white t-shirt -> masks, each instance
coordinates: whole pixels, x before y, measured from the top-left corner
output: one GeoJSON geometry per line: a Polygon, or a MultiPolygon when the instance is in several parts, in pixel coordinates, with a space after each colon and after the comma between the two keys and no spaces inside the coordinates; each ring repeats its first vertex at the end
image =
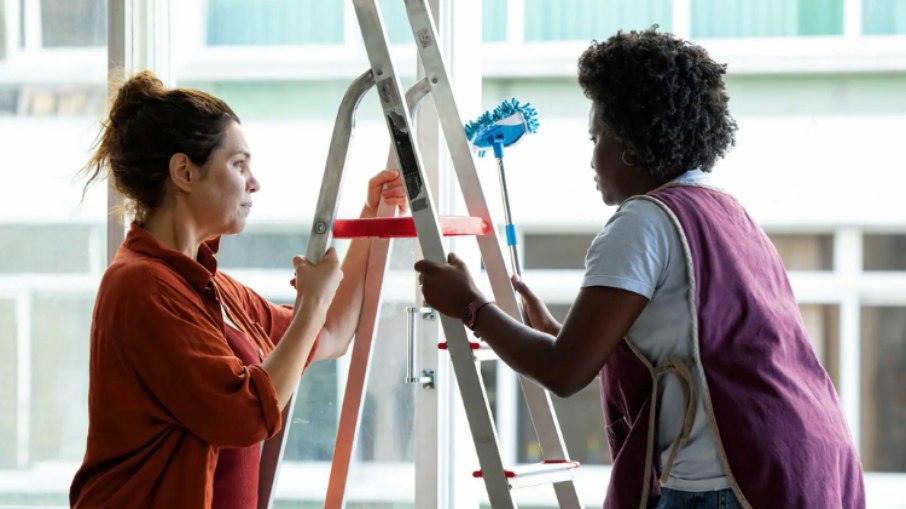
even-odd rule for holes
{"type": "MultiPolygon", "coordinates": [[[[629,331],[627,336],[631,343],[657,368],[667,357],[692,358],[692,318],[689,305],[687,270],[684,248],[673,222],[659,206],[646,200],[634,200],[625,204],[609,221],[593,241],[586,256],[586,271],[581,287],[602,286],[624,289],[648,298],[649,302],[629,331]]],[[[696,411],[688,442],[678,451],[666,487],[686,491],[706,491],[729,488],[729,482],[718,457],[713,432],[708,424],[701,397],[701,377],[693,372],[696,411]]],[[[659,380],[655,445],[663,468],[671,445],[681,430],[684,412],[684,395],[676,376],[666,375],[659,380]]],[[[691,170],[678,177],[674,182],[701,183],[706,175],[698,170],[691,170]]],[[[693,370],[699,370],[697,362],[693,370]]]]}

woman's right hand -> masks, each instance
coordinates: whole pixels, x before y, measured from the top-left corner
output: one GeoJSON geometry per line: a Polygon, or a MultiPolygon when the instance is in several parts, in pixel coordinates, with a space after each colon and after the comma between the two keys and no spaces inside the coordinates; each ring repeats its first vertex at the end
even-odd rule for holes
{"type": "Polygon", "coordinates": [[[532,290],[518,276],[514,275],[511,280],[514,288],[522,297],[524,318],[527,325],[539,331],[556,336],[560,333],[561,325],[553,316],[542,300],[536,296],[532,290]]]}
{"type": "Polygon", "coordinates": [[[297,256],[293,258],[293,264],[295,268],[295,286],[299,297],[304,298],[306,302],[312,302],[321,307],[326,311],[333,299],[343,275],[335,248],[331,247],[325,254],[321,261],[314,264],[310,263],[304,256],[297,256]]]}

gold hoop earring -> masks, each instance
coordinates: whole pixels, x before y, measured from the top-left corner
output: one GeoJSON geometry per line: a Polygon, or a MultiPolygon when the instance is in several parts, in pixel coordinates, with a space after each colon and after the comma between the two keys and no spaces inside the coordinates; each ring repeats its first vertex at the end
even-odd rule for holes
{"type": "Polygon", "coordinates": [[[621,155],[621,159],[624,165],[628,166],[629,167],[633,167],[636,165],[629,162],[627,156],[628,151],[624,150],[621,155]]]}

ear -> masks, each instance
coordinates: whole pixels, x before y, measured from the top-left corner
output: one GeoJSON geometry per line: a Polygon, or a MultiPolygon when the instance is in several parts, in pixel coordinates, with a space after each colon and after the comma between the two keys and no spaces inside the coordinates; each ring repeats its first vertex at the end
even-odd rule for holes
{"type": "Polygon", "coordinates": [[[186,154],[182,153],[176,153],[169,159],[169,174],[172,182],[178,189],[184,192],[190,192],[198,176],[195,166],[186,154]]]}

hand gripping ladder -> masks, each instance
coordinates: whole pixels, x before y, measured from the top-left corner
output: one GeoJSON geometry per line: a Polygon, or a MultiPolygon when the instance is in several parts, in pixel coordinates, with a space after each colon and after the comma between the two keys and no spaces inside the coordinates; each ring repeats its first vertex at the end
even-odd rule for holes
{"type": "MultiPolygon", "coordinates": [[[[404,101],[401,86],[391,60],[380,12],[375,0],[352,0],[372,68],[352,82],[343,100],[334,129],[307,253],[309,259],[316,261],[322,257],[331,239],[355,110],[360,100],[371,87],[376,85],[390,136],[392,148],[403,177],[417,236],[425,258],[437,262],[447,261],[442,240],[443,231],[426,182],[409,112],[426,93],[432,94],[441,126],[470,216],[481,219],[489,234],[476,236],[497,305],[515,319],[521,320],[517,302],[477,174],[437,40],[434,22],[424,0],[405,0],[407,13],[425,75],[411,90],[404,101]]],[[[541,464],[505,470],[488,400],[477,364],[476,344],[468,340],[466,329],[458,319],[440,316],[447,348],[452,362],[481,469],[474,476],[483,478],[491,505],[495,509],[516,508],[511,488],[552,483],[560,508],[581,509],[572,476],[576,463],[570,462],[548,392],[529,380],[520,377],[521,388],[545,459],[541,464]]],[[[365,301],[353,351],[325,507],[342,508],[347,473],[355,439],[380,298],[380,286],[386,266],[389,241],[372,241],[365,286],[365,301]]],[[[283,431],[263,445],[259,495],[259,509],[269,508],[292,417],[291,402],[284,413],[283,431]]],[[[389,211],[383,208],[378,215],[388,216],[389,211]]]]}

